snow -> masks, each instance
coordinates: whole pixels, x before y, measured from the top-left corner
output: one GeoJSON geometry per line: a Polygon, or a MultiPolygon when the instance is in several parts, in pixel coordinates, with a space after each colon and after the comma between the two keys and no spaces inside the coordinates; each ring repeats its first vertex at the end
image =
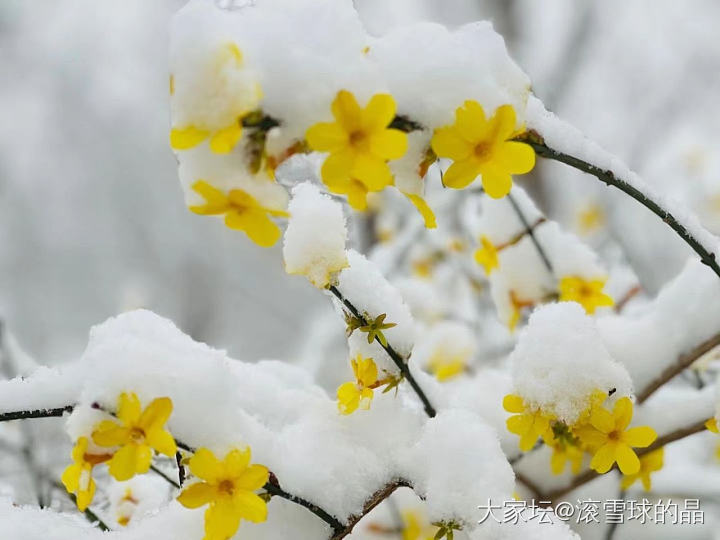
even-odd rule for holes
{"type": "Polygon", "coordinates": [[[342,205],[326,195],[322,195],[317,187],[311,183],[306,182],[293,187],[291,202],[288,209],[291,215],[284,237],[283,253],[286,271],[291,274],[305,274],[315,287],[324,288],[331,280],[332,275],[348,265],[345,250],[345,246],[347,234],[345,218],[343,212],[342,205]]]}
{"type": "Polygon", "coordinates": [[[604,345],[594,319],[586,315],[581,306],[572,301],[540,307],[531,315],[528,325],[521,333],[516,347],[510,356],[515,391],[528,405],[571,425],[589,405],[592,393],[597,390],[607,393],[614,389],[613,399],[632,394],[632,382],[625,368],[612,357],[604,345]]]}

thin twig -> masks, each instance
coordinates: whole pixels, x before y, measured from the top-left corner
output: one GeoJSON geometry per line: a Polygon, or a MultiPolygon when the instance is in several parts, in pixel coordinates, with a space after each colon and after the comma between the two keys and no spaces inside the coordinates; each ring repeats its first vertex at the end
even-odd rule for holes
{"type": "Polygon", "coordinates": [[[531,130],[519,136],[516,140],[527,144],[533,148],[537,155],[566,164],[576,169],[596,177],[605,184],[614,186],[637,201],[658,216],[674,230],[678,235],[685,242],[699,255],[702,262],[708,266],[720,277],[720,269],[715,254],[710,252],[667,210],[627,181],[617,177],[611,170],[605,170],[574,156],[563,153],[547,146],[541,135],[531,130]]]}
{"type": "Polygon", "coordinates": [[[302,498],[284,491],[281,487],[276,476],[271,473],[270,479],[263,487],[267,492],[273,496],[277,496],[304,507],[320,518],[331,526],[335,535],[340,531],[344,530],[345,526],[338,520],[323,509],[316,505],[302,498]]]}
{"type": "Polygon", "coordinates": [[[687,353],[680,356],[676,362],[668,367],[654,380],[638,393],[637,398],[638,403],[642,403],[648,399],[651,395],[666,383],[694,363],[700,357],[709,352],[720,344],[720,333],[717,333],[687,353]]]}
{"type": "Polygon", "coordinates": [[[554,272],[553,267],[548,257],[534,232],[534,227],[529,223],[522,210],[515,200],[511,193],[508,193],[507,197],[516,214],[533,243],[544,264],[551,275],[554,276],[554,272]]]}
{"type": "MultiPolygon", "coordinates": [[[[82,512],[86,518],[92,525],[97,526],[101,530],[106,532],[111,530],[103,520],[89,508],[87,508],[82,512]]],[[[75,495],[66,491],[65,487],[60,483],[56,481],[51,481],[51,485],[60,491],[67,494],[68,498],[77,506],[77,500],[75,495]]]]}
{"type": "MultiPolygon", "coordinates": [[[[374,339],[387,353],[409,383],[422,402],[427,415],[432,418],[436,416],[436,411],[430,402],[428,398],[411,373],[406,362],[398,352],[389,344],[383,344],[377,335],[374,339]]],[[[329,290],[344,306],[356,318],[364,325],[368,324],[367,320],[360,312],[350,301],[346,299],[336,286],[330,285],[329,290]]]]}
{"type": "Polygon", "coordinates": [[[149,469],[161,477],[175,488],[180,489],[181,485],[173,479],[160,469],[154,465],[151,465],[149,469]]]}
{"type": "Polygon", "coordinates": [[[66,413],[72,412],[74,406],[70,405],[57,408],[49,409],[29,410],[15,411],[3,413],[0,413],[0,422],[10,421],[24,419],[58,417],[62,416],[66,413]]]}

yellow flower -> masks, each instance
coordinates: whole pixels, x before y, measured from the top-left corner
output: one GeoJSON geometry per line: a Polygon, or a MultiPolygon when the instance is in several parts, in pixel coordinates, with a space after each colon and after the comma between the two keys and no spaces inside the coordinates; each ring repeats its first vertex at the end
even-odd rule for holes
{"type": "Polygon", "coordinates": [[[233,536],[238,529],[242,519],[256,523],[267,520],[267,503],[254,492],[261,488],[268,482],[269,472],[267,468],[257,464],[249,465],[251,458],[251,452],[249,448],[242,450],[235,449],[229,452],[222,461],[206,448],[199,448],[188,462],[191,473],[201,480],[185,488],[179,496],[178,501],[187,508],[193,509],[210,504],[205,513],[205,540],[226,540],[233,536]]]}
{"type": "Polygon", "coordinates": [[[136,474],[146,473],[150,468],[153,450],[172,458],[177,450],[174,438],[164,427],[172,411],[172,401],[166,397],[155,399],[143,410],[136,394],[122,393],[119,398],[117,415],[119,422],[108,420],[102,421],[92,433],[92,439],[98,445],[104,447],[120,447],[114,454],[109,462],[109,473],[118,481],[128,480],[136,474]]]}
{"type": "Polygon", "coordinates": [[[476,262],[484,268],[485,274],[489,276],[493,270],[499,268],[499,262],[498,253],[496,248],[486,235],[482,235],[480,239],[481,244],[481,248],[475,251],[474,257],[476,262]]]}
{"type": "Polygon", "coordinates": [[[275,244],[280,237],[281,232],[278,226],[268,216],[289,217],[288,213],[284,211],[265,208],[250,194],[240,189],[232,189],[226,194],[203,180],[199,180],[191,187],[206,200],[205,204],[188,208],[193,212],[200,215],[225,215],[225,225],[234,230],[244,231],[251,240],[262,247],[269,247],[275,244]]]}
{"type": "Polygon", "coordinates": [[[486,119],[483,108],[478,102],[469,100],[456,110],[456,117],[454,125],[436,129],[431,142],[432,149],[438,157],[450,158],[454,161],[443,176],[443,185],[458,189],[464,188],[474,181],[478,175],[482,175],[482,184],[486,193],[493,198],[502,198],[510,192],[512,185],[512,174],[521,174],[529,172],[535,166],[535,153],[529,145],[511,140],[517,134],[515,130],[516,116],[512,105],[501,105],[490,119],[486,119]]]}
{"type": "Polygon", "coordinates": [[[652,486],[651,478],[651,474],[662,469],[664,458],[664,448],[660,448],[645,455],[640,458],[640,468],[637,473],[623,476],[621,483],[621,489],[626,490],[640,478],[645,491],[650,491],[652,486]]]}
{"type": "Polygon", "coordinates": [[[711,418],[705,423],[705,427],[710,431],[717,434],[720,433],[720,429],[719,431],[718,426],[717,420],[714,416],[713,418],[711,418]]]}
{"type": "Polygon", "coordinates": [[[578,474],[582,466],[584,452],[577,446],[567,442],[561,442],[557,444],[552,444],[553,453],[551,457],[551,470],[553,474],[557,475],[562,474],[568,461],[571,466],[571,470],[573,474],[578,474]]]}
{"type": "Polygon", "coordinates": [[[593,314],[597,307],[613,306],[614,302],[612,298],[603,292],[606,280],[600,279],[586,280],[578,276],[568,276],[561,279],[559,286],[560,297],[559,301],[573,301],[582,305],[588,314],[593,314]]]}
{"type": "Polygon", "coordinates": [[[337,95],[331,107],[335,121],[315,124],[307,130],[306,139],[311,149],[322,152],[330,152],[321,169],[322,179],[332,193],[347,194],[349,203],[355,210],[364,210],[367,206],[366,193],[380,191],[394,182],[387,160],[402,158],[407,149],[407,135],[400,130],[388,128],[395,116],[396,106],[393,96],[386,94],[375,94],[364,109],[360,107],[352,93],[342,89],[337,95]]]}
{"type": "Polygon", "coordinates": [[[644,426],[627,429],[632,419],[633,413],[633,403],[628,397],[623,397],[616,402],[612,412],[602,407],[597,408],[591,413],[590,425],[577,429],[576,433],[582,441],[592,448],[597,448],[590,464],[591,468],[602,474],[608,472],[616,461],[622,473],[626,475],[632,475],[638,473],[640,469],[640,461],[632,448],[643,448],[649,446],[657,437],[656,432],[650,427],[644,426]]]}
{"type": "Polygon", "coordinates": [[[438,528],[427,523],[419,513],[414,511],[408,510],[401,513],[403,523],[402,540],[433,540],[438,529],[438,528]]]}
{"type": "Polygon", "coordinates": [[[506,423],[508,431],[520,436],[519,446],[522,451],[530,451],[540,437],[547,438],[552,438],[552,433],[550,425],[551,417],[545,414],[539,409],[534,410],[527,407],[522,398],[517,395],[509,394],[504,397],[503,402],[503,406],[506,411],[512,413],[517,413],[508,418],[506,423]]]}
{"type": "Polygon", "coordinates": [[[62,475],[61,480],[67,491],[76,495],[76,505],[80,511],[84,511],[88,507],[92,500],[96,489],[96,485],[92,477],[92,471],[94,466],[104,462],[111,458],[111,454],[91,454],[87,453],[88,441],[87,437],[80,437],[76,443],[72,451],[72,457],[73,463],[66,468],[62,475]]]}
{"type": "MultiPolygon", "coordinates": [[[[170,135],[170,146],[175,150],[187,150],[193,148],[209,138],[209,144],[211,151],[217,154],[226,154],[231,152],[242,136],[242,119],[244,115],[240,115],[236,118],[232,118],[227,125],[218,129],[212,129],[191,125],[181,128],[172,128],[170,135]]],[[[229,43],[221,49],[217,59],[218,66],[229,65],[236,69],[241,68],[243,60],[242,53],[235,43],[229,43]]],[[[171,77],[170,88],[170,94],[174,95],[174,77],[171,77]]],[[[257,87],[258,98],[261,93],[257,87]]]]}
{"type": "Polygon", "coordinates": [[[131,488],[127,488],[124,493],[123,497],[117,502],[117,520],[118,524],[124,527],[128,525],[132,518],[139,501],[134,496],[131,488]]]}
{"type": "Polygon", "coordinates": [[[453,378],[463,373],[466,367],[466,359],[464,355],[459,355],[447,356],[441,353],[430,358],[429,363],[430,370],[434,374],[438,381],[443,382],[453,378]]]}
{"type": "Polygon", "coordinates": [[[589,204],[578,212],[577,221],[578,230],[583,234],[588,234],[602,226],[605,222],[605,216],[603,210],[598,204],[589,204]]]}
{"type": "Polygon", "coordinates": [[[374,395],[373,388],[378,384],[378,370],[373,358],[363,358],[359,353],[356,359],[352,359],[351,363],[356,380],[356,382],[346,382],[337,389],[338,408],[341,414],[345,415],[349,415],[359,408],[365,410],[369,409],[374,395]]]}

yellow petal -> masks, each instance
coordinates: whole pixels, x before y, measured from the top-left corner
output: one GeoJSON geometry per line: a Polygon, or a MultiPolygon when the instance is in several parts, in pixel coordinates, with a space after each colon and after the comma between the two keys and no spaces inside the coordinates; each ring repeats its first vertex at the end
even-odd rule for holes
{"type": "Polygon", "coordinates": [[[410,194],[406,194],[406,195],[422,216],[426,229],[432,229],[437,228],[437,223],[435,215],[433,211],[424,199],[420,195],[410,194]]]}
{"type": "Polygon", "coordinates": [[[175,128],[171,130],[170,137],[170,145],[173,150],[186,150],[195,147],[209,137],[209,131],[200,129],[190,125],[189,127],[182,129],[175,128]]]}
{"type": "Polygon", "coordinates": [[[346,382],[339,387],[337,391],[338,406],[340,414],[348,415],[355,411],[358,407],[360,399],[360,392],[357,388],[356,384],[352,382],[346,382]]]}
{"type": "Polygon", "coordinates": [[[562,473],[565,468],[566,458],[565,454],[561,451],[555,448],[551,457],[551,470],[553,474],[558,475],[562,473]]]}
{"type": "Polygon", "coordinates": [[[242,134],[242,124],[238,121],[227,127],[221,129],[215,132],[210,139],[209,145],[212,152],[218,154],[226,154],[231,152],[241,138],[242,134]]]}
{"type": "Polygon", "coordinates": [[[138,420],[138,424],[146,433],[155,430],[162,429],[172,413],[173,407],[171,399],[167,397],[155,398],[145,409],[138,420]]]}
{"type": "Polygon", "coordinates": [[[190,459],[188,463],[191,472],[196,476],[208,482],[212,483],[217,481],[222,472],[222,464],[208,448],[199,448],[190,459]]]}
{"type": "Polygon", "coordinates": [[[613,409],[613,414],[615,425],[615,429],[618,431],[624,431],[631,422],[633,414],[633,405],[631,400],[627,397],[623,397],[616,402],[613,409]]]}
{"type": "Polygon", "coordinates": [[[511,105],[503,105],[497,108],[493,116],[489,121],[488,131],[493,134],[493,138],[497,141],[504,141],[511,137],[515,130],[516,116],[514,109],[511,105]]]}
{"type": "Polygon", "coordinates": [[[267,467],[257,464],[253,464],[246,468],[236,480],[236,486],[241,489],[252,491],[262,488],[269,481],[269,472],[267,467]]]}
{"type": "Polygon", "coordinates": [[[358,364],[356,376],[361,384],[366,387],[371,386],[377,382],[378,374],[377,366],[376,365],[372,358],[363,358],[358,364]]]}
{"type": "Polygon", "coordinates": [[[349,206],[358,211],[363,211],[367,209],[367,189],[363,183],[356,180],[351,180],[348,184],[347,194],[349,206]]]}
{"type": "Polygon", "coordinates": [[[119,481],[130,480],[136,473],[143,474],[149,470],[152,454],[150,447],[143,445],[127,444],[118,450],[109,462],[109,472],[112,477],[119,481]]]}
{"type": "Polygon", "coordinates": [[[464,161],[470,156],[473,150],[473,146],[461,136],[457,129],[453,127],[443,127],[435,130],[431,142],[431,146],[434,153],[439,157],[449,158],[456,161],[464,161]]]}
{"type": "Polygon", "coordinates": [[[121,445],[127,441],[129,436],[129,432],[128,428],[122,427],[110,420],[105,420],[100,423],[92,433],[92,438],[94,442],[100,446],[107,447],[111,447],[121,445]]]}
{"type": "Polygon", "coordinates": [[[332,153],[326,158],[321,169],[321,175],[324,183],[332,189],[332,183],[347,181],[350,177],[353,167],[355,159],[355,155],[349,148],[344,150],[332,153]]]}
{"type": "Polygon", "coordinates": [[[72,464],[67,467],[62,474],[61,481],[69,493],[75,493],[79,486],[79,480],[83,469],[82,465],[76,464],[72,464]]]}
{"type": "Polygon", "coordinates": [[[227,540],[233,536],[239,527],[241,517],[231,499],[216,499],[205,512],[205,529],[206,535],[204,540],[227,540]]]}
{"type": "Polygon", "coordinates": [[[609,433],[614,430],[615,424],[614,419],[610,412],[603,408],[597,408],[591,413],[590,424],[598,430],[604,433],[609,433]]]}
{"type": "Polygon", "coordinates": [[[503,399],[503,407],[507,412],[516,413],[522,413],[525,409],[523,400],[520,396],[512,394],[507,394],[503,399]]]}
{"type": "Polygon", "coordinates": [[[648,426],[638,426],[640,427],[635,427],[628,430],[622,434],[622,440],[630,446],[638,448],[643,448],[648,446],[656,440],[657,434],[654,429],[648,426]]]}
{"type": "Polygon", "coordinates": [[[363,388],[360,393],[360,397],[359,408],[365,410],[369,410],[373,399],[374,394],[372,389],[368,388],[363,388]]]}
{"type": "Polygon", "coordinates": [[[481,142],[487,135],[488,127],[483,108],[477,101],[467,100],[464,105],[456,110],[456,126],[458,131],[462,136],[466,140],[473,143],[481,142]]]}
{"type": "Polygon", "coordinates": [[[367,187],[369,191],[378,191],[393,183],[392,175],[389,167],[385,161],[370,154],[360,154],[356,156],[351,172],[351,176],[363,182],[367,187]]]}
{"type": "Polygon", "coordinates": [[[475,180],[480,173],[480,169],[476,161],[472,159],[468,159],[463,161],[455,161],[447,170],[442,177],[442,181],[445,186],[456,189],[461,189],[467,186],[475,180]]]}
{"type": "Polygon", "coordinates": [[[498,161],[498,165],[503,168],[506,172],[513,174],[523,174],[532,170],[535,165],[535,152],[529,145],[518,142],[511,141],[500,144],[496,149],[494,155],[498,161]]]}
{"type": "Polygon", "coordinates": [[[216,491],[214,487],[204,482],[199,482],[186,487],[177,498],[177,499],[184,507],[192,509],[197,508],[209,503],[216,495],[216,491]]]}
{"type": "Polygon", "coordinates": [[[96,485],[93,479],[90,477],[87,489],[78,491],[76,497],[76,504],[79,511],[85,511],[92,501],[96,490],[96,485]]]}
{"type": "Polygon", "coordinates": [[[616,445],[615,454],[618,466],[623,474],[630,475],[638,473],[640,469],[640,461],[634,451],[626,444],[620,443],[616,445]]]}
{"type": "Polygon", "coordinates": [[[125,426],[129,426],[135,424],[138,420],[141,414],[141,405],[136,393],[127,393],[123,392],[119,398],[117,416],[125,426]]]}
{"type": "Polygon", "coordinates": [[[522,451],[526,452],[531,450],[535,445],[537,441],[537,435],[531,430],[521,436],[519,443],[519,447],[522,451]]]}
{"type": "Polygon", "coordinates": [[[520,435],[530,432],[533,424],[533,420],[531,416],[526,414],[522,414],[509,417],[506,422],[507,429],[512,433],[520,435]]]}
{"type": "Polygon", "coordinates": [[[192,212],[202,215],[216,215],[225,213],[229,209],[228,197],[220,190],[203,180],[198,180],[193,184],[192,189],[206,200],[206,204],[193,206],[189,208],[192,212]]]}
{"type": "Polygon", "coordinates": [[[223,461],[223,467],[224,475],[230,477],[234,478],[243,473],[247,467],[251,459],[251,451],[249,447],[246,447],[242,449],[233,449],[226,455],[223,461]]]}
{"type": "Polygon", "coordinates": [[[234,502],[241,518],[256,523],[264,522],[267,518],[267,505],[265,501],[257,495],[249,491],[243,491],[241,490],[234,495],[234,502]]]}
{"type": "Polygon", "coordinates": [[[73,449],[71,454],[72,458],[75,463],[82,463],[84,460],[84,456],[87,450],[88,442],[88,438],[83,436],[78,439],[73,449]]]}
{"type": "Polygon", "coordinates": [[[369,132],[376,132],[384,129],[391,123],[395,116],[396,112],[396,104],[394,98],[388,94],[376,94],[370,100],[362,113],[362,125],[363,129],[369,132]]]}
{"type": "Polygon", "coordinates": [[[719,433],[718,425],[717,421],[715,417],[713,417],[708,420],[705,424],[706,429],[714,433],[719,433]]]}
{"type": "Polygon", "coordinates": [[[353,94],[345,90],[341,90],[332,103],[331,108],[333,115],[336,120],[347,133],[351,133],[361,128],[361,118],[362,112],[353,94]]]}
{"type": "Polygon", "coordinates": [[[176,442],[172,435],[167,430],[154,430],[147,433],[146,440],[148,445],[161,454],[163,454],[169,457],[173,457],[177,451],[177,447],[176,442]]]}
{"type": "Polygon", "coordinates": [[[602,446],[597,450],[590,463],[590,467],[601,474],[608,472],[615,462],[616,448],[618,445],[614,444],[606,444],[602,446]]]}
{"type": "Polygon", "coordinates": [[[652,481],[649,473],[647,473],[641,475],[642,484],[645,491],[651,491],[652,485],[652,481]]]}
{"type": "Polygon", "coordinates": [[[635,474],[637,475],[624,475],[621,481],[621,490],[625,491],[635,483],[639,477],[639,475],[635,474]]]}
{"type": "Polygon", "coordinates": [[[385,129],[385,130],[372,134],[370,138],[370,150],[376,156],[386,160],[392,160],[401,158],[407,151],[408,146],[407,135],[402,131],[395,129],[385,129]]]}
{"type": "Polygon", "coordinates": [[[275,244],[281,235],[281,229],[269,218],[265,212],[258,210],[249,210],[245,212],[230,212],[226,215],[225,224],[231,229],[244,231],[251,240],[262,247],[270,247],[275,244]]]}
{"type": "Polygon", "coordinates": [[[316,151],[325,152],[333,152],[341,149],[348,145],[349,141],[349,135],[338,123],[334,122],[329,123],[319,123],[312,126],[306,131],[306,139],[311,149],[316,151]]]}
{"type": "Polygon", "coordinates": [[[509,193],[512,187],[512,179],[510,175],[506,173],[498,172],[495,168],[491,169],[487,168],[482,171],[482,183],[484,191],[491,197],[497,199],[504,197],[509,193]]]}

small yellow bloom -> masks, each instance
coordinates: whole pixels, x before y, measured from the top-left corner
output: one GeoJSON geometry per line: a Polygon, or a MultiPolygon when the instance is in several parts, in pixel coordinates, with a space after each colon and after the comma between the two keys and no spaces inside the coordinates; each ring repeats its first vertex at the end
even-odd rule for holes
{"type": "Polygon", "coordinates": [[[306,139],[311,149],[322,152],[330,152],[321,169],[322,179],[332,193],[348,195],[348,202],[355,210],[364,210],[367,206],[367,193],[380,191],[394,182],[387,161],[402,157],[407,150],[407,135],[400,130],[388,128],[395,116],[396,106],[393,96],[386,94],[375,94],[364,109],[360,107],[352,93],[342,89],[337,95],[331,107],[335,121],[315,124],[307,130],[306,139]]]}
{"type": "Polygon", "coordinates": [[[553,474],[558,475],[564,471],[567,463],[570,463],[572,473],[577,474],[581,471],[584,453],[578,446],[565,442],[551,445],[553,449],[553,453],[551,457],[551,470],[553,474]]]}
{"type": "Polygon", "coordinates": [[[521,397],[517,395],[509,394],[504,397],[503,402],[503,406],[506,411],[514,414],[508,418],[506,423],[508,431],[520,436],[519,446],[522,451],[530,451],[540,437],[547,439],[553,437],[550,424],[552,417],[543,413],[540,409],[533,410],[526,405],[521,397]]]}
{"type": "Polygon", "coordinates": [[[76,495],[76,505],[80,511],[84,511],[88,507],[92,500],[96,489],[96,485],[92,477],[92,471],[94,466],[108,460],[113,456],[110,454],[91,454],[87,453],[88,441],[87,437],[80,437],[76,443],[72,451],[72,457],[73,463],[66,468],[61,478],[61,480],[67,491],[76,495]]]}
{"type": "Polygon", "coordinates": [[[373,358],[363,358],[359,353],[356,359],[351,360],[352,368],[357,382],[347,382],[341,385],[337,390],[338,408],[341,414],[345,415],[349,415],[359,408],[365,410],[369,409],[374,395],[373,390],[377,385],[378,381],[378,370],[373,358]]]}
{"type": "Polygon", "coordinates": [[[592,413],[590,419],[590,425],[577,429],[576,432],[581,440],[593,448],[597,448],[590,464],[591,468],[602,474],[608,472],[616,461],[623,475],[630,475],[637,474],[640,470],[640,461],[632,448],[643,448],[649,446],[657,437],[656,432],[650,427],[644,426],[627,429],[632,419],[633,413],[633,403],[628,397],[623,397],[616,402],[612,412],[602,407],[596,408],[592,413]]]}
{"type": "Polygon", "coordinates": [[[116,504],[117,520],[118,524],[124,527],[128,525],[131,520],[139,502],[134,496],[131,488],[127,488],[122,497],[116,504]]]}
{"type": "Polygon", "coordinates": [[[652,486],[651,478],[651,474],[662,469],[664,460],[664,448],[660,448],[645,455],[640,458],[640,468],[637,473],[623,476],[621,483],[621,489],[626,490],[640,478],[645,491],[650,491],[652,486]]]}
{"type": "Polygon", "coordinates": [[[122,393],[119,398],[117,415],[119,422],[112,420],[102,421],[92,433],[92,439],[98,445],[104,447],[121,447],[114,454],[109,462],[109,473],[118,481],[128,480],[136,474],[146,473],[150,468],[153,450],[172,458],[177,450],[174,438],[164,427],[172,411],[172,401],[166,397],[154,399],[143,411],[136,393],[122,393]]]}
{"type": "Polygon", "coordinates": [[[602,208],[596,204],[589,204],[578,212],[577,221],[578,230],[583,234],[588,234],[601,227],[605,222],[605,216],[602,208]]]}
{"type": "Polygon", "coordinates": [[[443,382],[451,379],[463,373],[466,368],[466,355],[457,354],[455,355],[445,355],[442,351],[432,356],[428,363],[431,372],[434,374],[438,381],[443,382]]]}
{"type": "Polygon", "coordinates": [[[582,305],[588,314],[594,314],[597,307],[609,307],[614,305],[613,299],[602,291],[607,280],[602,279],[586,280],[578,276],[568,276],[561,279],[559,286],[560,295],[559,301],[573,301],[582,305]]]}
{"type": "Polygon", "coordinates": [[[705,427],[710,431],[717,434],[720,433],[720,429],[719,431],[718,426],[717,420],[714,416],[713,418],[711,418],[705,423],[705,427]]]}
{"type": "Polygon", "coordinates": [[[238,529],[242,519],[256,523],[267,520],[267,503],[254,492],[261,488],[268,482],[269,472],[266,467],[256,464],[250,465],[251,455],[250,449],[241,450],[235,449],[229,452],[222,461],[206,448],[199,448],[188,462],[191,473],[201,480],[187,487],[178,496],[178,501],[187,508],[194,509],[206,505],[210,505],[205,514],[205,540],[226,540],[232,537],[238,529]]]}
{"type": "Polygon", "coordinates": [[[499,268],[499,262],[498,253],[496,248],[487,236],[482,235],[480,239],[481,245],[482,247],[475,251],[474,257],[476,262],[484,268],[485,274],[489,276],[493,270],[499,268]]]}
{"type": "Polygon", "coordinates": [[[488,195],[494,198],[502,198],[510,192],[512,185],[512,174],[521,174],[529,172],[535,166],[535,153],[529,145],[510,140],[519,133],[515,131],[516,116],[512,105],[504,105],[498,108],[490,119],[486,119],[483,108],[478,102],[469,100],[456,110],[456,117],[454,125],[436,129],[431,142],[432,149],[438,157],[450,158],[454,161],[443,176],[443,184],[452,188],[461,189],[467,186],[481,174],[483,188],[488,195]]]}
{"type": "Polygon", "coordinates": [[[433,540],[437,532],[438,528],[429,524],[419,512],[408,510],[401,513],[403,523],[402,540],[433,540]]]}
{"type": "Polygon", "coordinates": [[[280,228],[271,220],[269,216],[286,217],[290,216],[286,211],[264,208],[251,194],[239,189],[234,189],[226,194],[203,180],[199,180],[191,187],[206,200],[205,204],[188,208],[193,212],[200,215],[225,215],[225,225],[234,230],[240,230],[246,233],[251,240],[262,247],[269,247],[275,244],[280,237],[281,233],[280,228]]]}

